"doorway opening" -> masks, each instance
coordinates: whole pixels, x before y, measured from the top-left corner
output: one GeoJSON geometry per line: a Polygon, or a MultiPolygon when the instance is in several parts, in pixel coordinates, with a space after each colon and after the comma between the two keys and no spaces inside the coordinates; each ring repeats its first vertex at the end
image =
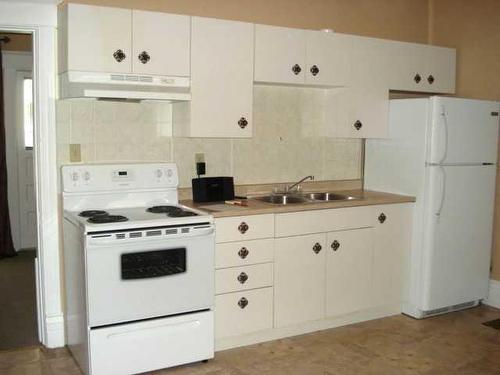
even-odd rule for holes
{"type": "Polygon", "coordinates": [[[10,253],[0,248],[0,294],[2,301],[0,305],[0,350],[39,345],[39,334],[37,320],[38,313],[35,264],[37,255],[37,219],[34,162],[34,150],[36,146],[34,141],[33,92],[33,35],[29,33],[0,31],[1,70],[3,86],[3,119],[1,119],[5,142],[0,143],[0,155],[4,155],[6,170],[6,186],[0,186],[0,191],[7,191],[7,207],[0,214],[5,218],[1,225],[9,226],[14,251],[10,253]]]}

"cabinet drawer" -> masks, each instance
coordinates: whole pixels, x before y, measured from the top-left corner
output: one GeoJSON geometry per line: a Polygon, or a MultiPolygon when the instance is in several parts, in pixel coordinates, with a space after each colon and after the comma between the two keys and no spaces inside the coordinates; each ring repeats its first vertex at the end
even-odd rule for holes
{"type": "Polygon", "coordinates": [[[215,334],[216,338],[235,336],[266,329],[271,329],[273,324],[273,287],[268,287],[249,291],[225,294],[221,295],[215,297],[215,334]]]}
{"type": "Polygon", "coordinates": [[[272,286],[273,282],[273,263],[267,263],[263,264],[260,264],[242,267],[238,267],[215,270],[215,288],[216,294],[220,294],[250,289],[272,286]]]}
{"type": "Polygon", "coordinates": [[[216,255],[215,266],[217,269],[222,268],[242,266],[261,263],[272,262],[274,258],[274,239],[266,239],[247,241],[242,241],[218,244],[216,246],[216,255]]]}
{"type": "Polygon", "coordinates": [[[218,243],[234,241],[249,240],[263,238],[269,238],[274,237],[274,214],[266,214],[264,215],[240,216],[236,217],[220,218],[216,219],[216,242],[218,243]]]}
{"type": "Polygon", "coordinates": [[[283,237],[342,230],[369,227],[374,225],[372,214],[372,209],[368,206],[359,207],[336,209],[308,211],[282,214],[276,215],[276,237],[283,237]]]}

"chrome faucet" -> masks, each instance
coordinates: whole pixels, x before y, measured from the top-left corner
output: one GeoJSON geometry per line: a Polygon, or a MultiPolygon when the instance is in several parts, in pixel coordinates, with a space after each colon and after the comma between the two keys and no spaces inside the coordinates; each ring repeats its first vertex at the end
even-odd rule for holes
{"type": "Polygon", "coordinates": [[[291,192],[293,189],[300,190],[300,184],[305,181],[309,179],[312,181],[313,179],[314,181],[314,176],[310,175],[303,178],[297,182],[291,185],[286,187],[286,192],[291,192]]]}

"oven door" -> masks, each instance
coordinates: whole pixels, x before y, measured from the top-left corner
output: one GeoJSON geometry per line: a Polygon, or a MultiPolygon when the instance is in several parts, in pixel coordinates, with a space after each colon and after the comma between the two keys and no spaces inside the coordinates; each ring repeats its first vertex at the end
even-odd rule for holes
{"type": "Polygon", "coordinates": [[[115,234],[88,234],[86,250],[88,311],[90,327],[107,325],[208,309],[213,308],[214,292],[214,226],[210,225],[197,230],[191,230],[190,234],[168,238],[133,238],[117,239],[115,234]]]}

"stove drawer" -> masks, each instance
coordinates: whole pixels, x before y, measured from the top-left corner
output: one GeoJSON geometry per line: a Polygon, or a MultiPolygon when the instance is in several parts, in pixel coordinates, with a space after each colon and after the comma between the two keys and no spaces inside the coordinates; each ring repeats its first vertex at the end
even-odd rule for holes
{"type": "Polygon", "coordinates": [[[270,238],[274,237],[274,214],[266,214],[262,215],[256,215],[232,217],[218,218],[215,220],[216,226],[216,242],[218,243],[234,241],[249,240],[264,238],[270,238]]]}
{"type": "Polygon", "coordinates": [[[244,241],[224,243],[216,245],[215,265],[216,269],[222,268],[242,266],[269,262],[273,262],[274,258],[274,239],[259,239],[261,240],[244,241]]]}
{"type": "Polygon", "coordinates": [[[273,285],[273,263],[267,263],[263,264],[260,264],[242,267],[238,267],[215,270],[215,289],[216,295],[221,294],[238,291],[265,287],[273,285]]]}
{"type": "Polygon", "coordinates": [[[90,343],[91,373],[95,375],[104,374],[110,375],[117,374],[133,374],[213,358],[214,354],[213,337],[213,311],[203,312],[183,315],[95,329],[90,330],[90,343]]]}
{"type": "Polygon", "coordinates": [[[216,296],[215,301],[215,334],[216,338],[220,338],[241,335],[253,332],[272,328],[273,324],[273,287],[269,287],[247,291],[232,293],[216,296]]]}

